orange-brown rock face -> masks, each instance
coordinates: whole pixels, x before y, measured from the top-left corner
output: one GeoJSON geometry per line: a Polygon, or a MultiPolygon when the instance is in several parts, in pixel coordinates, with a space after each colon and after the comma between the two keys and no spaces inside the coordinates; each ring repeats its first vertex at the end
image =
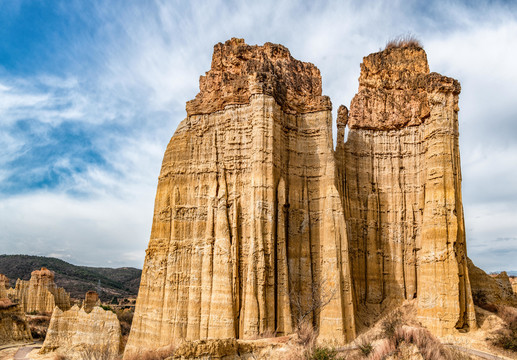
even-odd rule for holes
{"type": "Polygon", "coordinates": [[[234,38],[224,43],[220,43],[215,46],[210,71],[200,78],[200,91],[195,99],[187,102],[186,108],[188,116],[204,114],[209,114],[222,110],[229,105],[238,105],[249,104],[251,96],[261,94],[273,97],[284,113],[295,114],[328,110],[332,109],[329,98],[322,95],[322,84],[319,70],[312,64],[295,60],[290,54],[289,50],[282,45],[267,43],[262,46],[249,46],[241,39],[234,38]]]}
{"type": "Polygon", "coordinates": [[[25,314],[20,309],[19,305],[11,303],[10,299],[0,298],[0,345],[3,345],[13,343],[27,342],[32,341],[32,338],[30,328],[25,318],[25,314]]]}
{"type": "Polygon", "coordinates": [[[5,298],[9,297],[8,296],[7,290],[9,289],[9,279],[4,274],[0,274],[0,299],[5,298]]]}
{"type": "Polygon", "coordinates": [[[475,326],[475,318],[467,268],[464,223],[461,196],[461,177],[458,141],[458,95],[461,87],[457,81],[429,71],[425,52],[417,46],[385,50],[365,57],[361,66],[358,94],[352,99],[349,117],[343,107],[338,118],[338,142],[336,152],[341,178],[341,190],[345,206],[351,265],[358,308],[364,313],[382,311],[407,299],[416,299],[418,317],[430,330],[439,335],[450,333],[456,328],[471,328],[475,326]],[[343,142],[344,126],[347,122],[350,129],[347,141],[343,142]]]}
{"type": "Polygon", "coordinates": [[[22,310],[26,312],[34,312],[51,313],[57,305],[61,310],[66,310],[70,308],[70,295],[62,288],[58,288],[54,281],[54,273],[46,268],[40,270],[36,270],[31,273],[31,279],[28,281],[18,279],[15,286],[14,297],[17,302],[20,303],[22,310]]]}
{"type": "Polygon", "coordinates": [[[276,331],[280,334],[290,333],[305,311],[320,330],[320,339],[342,343],[355,337],[354,314],[349,270],[345,220],[341,199],[336,187],[336,167],[332,145],[330,100],[321,95],[321,79],[316,66],[293,59],[287,49],[279,45],[248,46],[241,40],[233,40],[215,46],[211,70],[200,81],[200,93],[187,106],[188,117],[179,125],[166,150],[159,179],[152,230],[126,354],[166,345],[179,339],[249,338],[268,331],[276,331]],[[319,311],[309,311],[320,300],[330,303],[319,311]]]}
{"type": "Polygon", "coordinates": [[[85,294],[85,298],[83,304],[83,308],[86,313],[90,313],[95,306],[99,306],[100,304],[100,300],[97,292],[93,291],[89,291],[85,294]]]}

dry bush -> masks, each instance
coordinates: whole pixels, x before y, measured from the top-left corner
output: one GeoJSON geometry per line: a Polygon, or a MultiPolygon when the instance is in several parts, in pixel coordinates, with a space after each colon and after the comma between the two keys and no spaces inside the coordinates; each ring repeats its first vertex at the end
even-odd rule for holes
{"type": "Polygon", "coordinates": [[[440,341],[433,336],[427,329],[403,326],[398,328],[395,332],[393,339],[397,347],[402,342],[410,343],[416,345],[424,359],[429,360],[447,359],[450,358],[450,354],[445,348],[440,341]]]}
{"type": "Polygon", "coordinates": [[[51,317],[43,315],[40,315],[36,316],[32,316],[28,317],[28,320],[31,325],[44,325],[48,326],[50,321],[51,317]]]}
{"type": "Polygon", "coordinates": [[[404,316],[403,312],[399,309],[397,309],[386,316],[382,321],[381,326],[384,336],[385,337],[389,338],[393,336],[398,328],[402,326],[406,322],[404,316]]]}
{"type": "Polygon", "coordinates": [[[421,43],[414,35],[410,34],[404,34],[406,35],[401,35],[393,39],[392,39],[386,43],[385,49],[400,48],[410,47],[423,48],[422,44],[421,43]]]}
{"type": "Polygon", "coordinates": [[[495,345],[514,352],[517,352],[517,309],[511,307],[505,306],[497,306],[497,314],[505,323],[506,327],[497,331],[489,340],[495,345]]]}
{"type": "Polygon", "coordinates": [[[318,346],[313,349],[311,354],[307,354],[306,358],[310,360],[332,360],[337,359],[337,351],[333,348],[318,346]]]}
{"type": "Polygon", "coordinates": [[[299,344],[306,348],[312,348],[314,345],[317,337],[317,333],[312,325],[312,324],[307,321],[304,321],[299,325],[297,329],[298,341],[299,344]]]}
{"type": "Polygon", "coordinates": [[[131,326],[134,314],[135,313],[131,310],[117,310],[116,314],[118,319],[121,324],[125,324],[130,328],[131,326]]]}
{"type": "Polygon", "coordinates": [[[512,307],[506,306],[498,306],[497,309],[497,313],[500,318],[507,324],[509,328],[517,328],[517,309],[512,307]]]}
{"type": "Polygon", "coordinates": [[[383,339],[382,341],[377,344],[371,353],[369,359],[372,360],[381,360],[395,353],[396,351],[396,347],[394,341],[391,340],[393,339],[383,339]]]}
{"type": "Polygon", "coordinates": [[[134,314],[134,311],[130,310],[116,310],[116,314],[120,324],[121,329],[121,333],[120,352],[123,352],[127,343],[131,327],[134,314]]]}
{"type": "Polygon", "coordinates": [[[364,338],[362,338],[357,344],[358,347],[361,353],[364,357],[367,357],[373,352],[374,348],[372,343],[370,339],[364,338]]]}

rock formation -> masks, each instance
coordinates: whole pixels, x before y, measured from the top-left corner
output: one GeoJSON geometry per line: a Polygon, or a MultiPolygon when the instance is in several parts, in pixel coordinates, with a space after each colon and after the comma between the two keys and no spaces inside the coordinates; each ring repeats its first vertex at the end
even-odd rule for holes
{"type": "Polygon", "coordinates": [[[98,293],[94,291],[89,291],[85,294],[85,298],[83,304],[83,308],[86,313],[90,313],[95,306],[99,306],[100,305],[100,301],[98,293]]]}
{"type": "Polygon", "coordinates": [[[193,101],[187,103],[187,117],[179,126],[167,147],[159,179],[151,237],[147,253],[132,327],[126,351],[163,346],[176,339],[247,338],[266,332],[290,333],[300,317],[323,298],[329,304],[315,314],[313,321],[319,326],[321,338],[343,342],[354,338],[355,332],[344,214],[336,183],[331,127],[331,104],[329,98],[321,95],[321,79],[319,71],[314,65],[295,60],[284,46],[267,43],[263,46],[248,46],[241,40],[234,39],[215,46],[211,69],[200,81],[200,92],[193,101]],[[301,304],[300,308],[291,306],[292,299],[301,304]],[[321,285],[325,285],[324,292],[313,292],[321,285]]]}
{"type": "Polygon", "coordinates": [[[456,80],[429,71],[426,54],[422,48],[411,46],[388,49],[365,57],[361,66],[358,94],[352,99],[349,117],[344,106],[338,114],[338,135],[336,153],[340,178],[340,190],[343,200],[348,229],[349,252],[357,305],[366,313],[384,309],[405,299],[416,299],[419,319],[436,334],[443,335],[457,328],[465,330],[476,325],[467,268],[465,234],[461,193],[461,177],[458,138],[458,95],[461,87],[456,80]],[[350,129],[346,143],[342,140],[346,123],[350,129]]]}
{"type": "Polygon", "coordinates": [[[54,281],[54,273],[46,268],[41,268],[41,270],[36,270],[31,273],[31,279],[28,281],[18,279],[14,290],[14,299],[20,304],[23,311],[28,313],[29,312],[52,313],[56,305],[62,310],[68,310],[70,307],[70,295],[62,288],[58,288],[54,281]]]}
{"type": "Polygon", "coordinates": [[[510,282],[512,286],[512,288],[515,294],[517,294],[517,277],[511,277],[510,280],[510,282]]]}
{"type": "Polygon", "coordinates": [[[517,294],[514,292],[507,274],[504,272],[494,277],[487,274],[481,269],[475,266],[472,261],[468,258],[468,267],[472,291],[476,304],[481,305],[488,303],[490,304],[516,306],[517,308],[517,294]]]}
{"type": "Polygon", "coordinates": [[[101,358],[91,355],[96,353],[103,355],[102,359],[114,359],[118,356],[121,336],[120,327],[116,314],[111,311],[107,311],[99,307],[95,307],[89,314],[75,304],[70,310],[63,312],[57,307],[54,309],[46,337],[40,352],[41,354],[52,352],[64,354],[72,358],[86,358],[89,354],[91,358],[101,358]]]}
{"type": "Polygon", "coordinates": [[[0,299],[9,297],[8,296],[8,289],[10,288],[9,283],[9,279],[4,274],[0,274],[0,299]]]}
{"type": "Polygon", "coordinates": [[[250,338],[265,332],[290,333],[304,318],[319,329],[319,341],[343,343],[356,337],[356,315],[376,314],[412,299],[417,303],[419,319],[438,335],[475,327],[475,320],[467,267],[462,205],[457,121],[459,82],[429,71],[425,52],[417,47],[392,48],[364,58],[358,93],[352,102],[350,114],[344,105],[338,109],[338,144],[333,150],[330,100],[321,94],[321,76],[315,65],[295,60],[284,46],[267,43],[262,46],[250,46],[237,38],[215,46],[210,71],[200,78],[200,91],[194,100],[187,102],[187,118],[180,123],[166,150],[158,182],[152,230],[126,354],[165,346],[181,339],[250,338]],[[345,126],[350,128],[348,142],[344,142],[345,126]]]}
{"type": "Polygon", "coordinates": [[[30,328],[25,318],[25,315],[17,304],[13,304],[8,298],[0,298],[0,345],[3,345],[13,343],[27,342],[32,341],[32,338],[30,328]]]}

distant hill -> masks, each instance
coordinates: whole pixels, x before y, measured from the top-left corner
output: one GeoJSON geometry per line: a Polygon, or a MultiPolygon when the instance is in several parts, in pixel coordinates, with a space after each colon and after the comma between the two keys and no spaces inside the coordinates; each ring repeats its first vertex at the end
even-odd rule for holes
{"type": "Polygon", "coordinates": [[[103,301],[111,300],[114,297],[120,297],[133,295],[137,295],[141,276],[142,270],[130,267],[116,268],[102,268],[81,266],[77,266],[56,258],[49,257],[22,255],[0,255],[0,273],[6,275],[10,280],[11,286],[13,286],[18,278],[25,280],[29,280],[32,271],[43,267],[47,268],[55,273],[55,282],[59,287],[63,287],[70,293],[73,298],[84,298],[84,294],[90,290],[100,291],[100,296],[103,301]]]}

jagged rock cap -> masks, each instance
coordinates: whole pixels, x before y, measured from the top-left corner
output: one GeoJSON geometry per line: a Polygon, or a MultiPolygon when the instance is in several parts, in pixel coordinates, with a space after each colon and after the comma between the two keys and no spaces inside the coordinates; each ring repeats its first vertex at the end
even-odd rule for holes
{"type": "Polygon", "coordinates": [[[219,43],[214,46],[211,68],[205,75],[200,77],[200,90],[195,99],[186,103],[187,115],[208,114],[224,109],[227,105],[248,104],[252,95],[257,94],[272,95],[285,112],[292,113],[305,113],[331,109],[330,99],[326,96],[322,96],[322,85],[320,72],[315,65],[294,59],[287,48],[279,44],[267,43],[261,46],[255,45],[247,45],[243,39],[232,38],[224,43],[219,43]]]}

